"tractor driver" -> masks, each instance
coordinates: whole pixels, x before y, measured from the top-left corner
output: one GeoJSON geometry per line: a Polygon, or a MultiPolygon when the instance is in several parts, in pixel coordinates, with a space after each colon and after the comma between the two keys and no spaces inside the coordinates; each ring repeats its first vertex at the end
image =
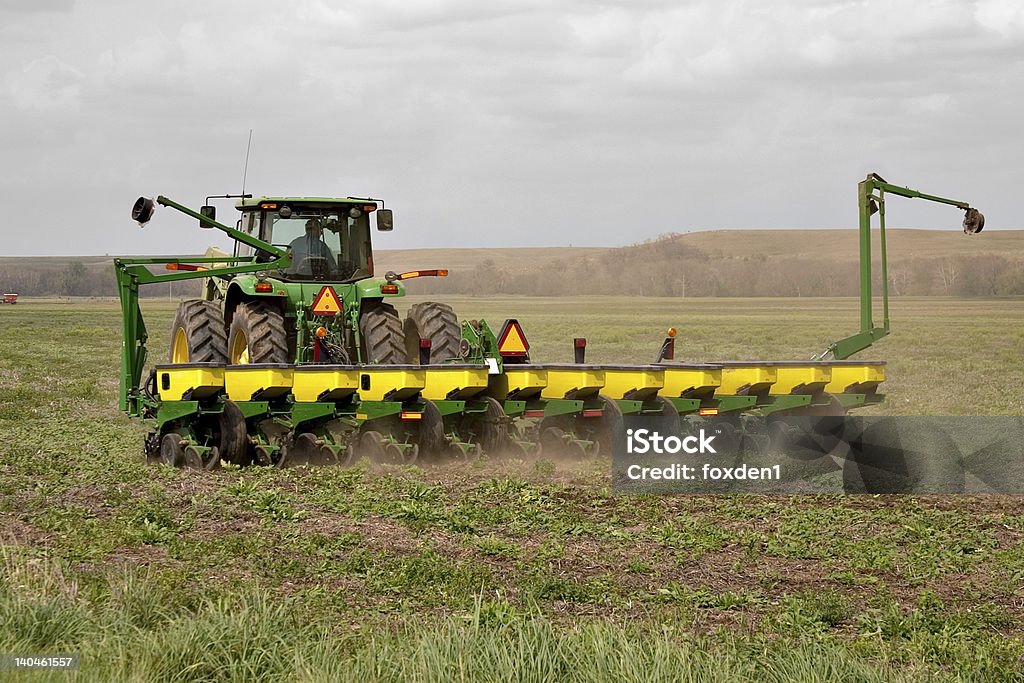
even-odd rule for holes
{"type": "Polygon", "coordinates": [[[288,246],[292,256],[292,264],[288,271],[294,274],[314,276],[322,268],[327,269],[323,276],[329,276],[336,272],[336,264],[331,250],[323,240],[323,225],[319,218],[311,218],[305,222],[305,234],[294,239],[288,246]]]}

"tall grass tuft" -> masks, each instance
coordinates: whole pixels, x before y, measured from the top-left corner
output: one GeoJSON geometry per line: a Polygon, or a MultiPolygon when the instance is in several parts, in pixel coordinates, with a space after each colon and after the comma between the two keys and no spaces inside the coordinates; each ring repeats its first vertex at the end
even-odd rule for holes
{"type": "MultiPolygon", "coordinates": [[[[479,600],[469,616],[401,621],[386,629],[351,629],[346,623],[318,624],[308,619],[299,600],[254,589],[230,589],[191,604],[141,574],[109,577],[107,590],[83,592],[52,561],[4,551],[0,581],[0,651],[29,654],[76,653],[82,654],[81,680],[166,682],[335,681],[413,682],[456,681],[512,681],[522,683],[557,681],[707,681],[807,681],[870,682],[942,679],[944,673],[957,680],[971,680],[970,672],[947,671],[924,666],[915,672],[900,671],[860,656],[856,647],[840,640],[747,638],[721,633],[698,637],[669,629],[594,621],[572,626],[558,626],[537,613],[524,613],[511,606],[479,600]]],[[[987,680],[1013,679],[1013,667],[987,670],[987,680]]],[[[67,680],[66,672],[37,672],[31,680],[67,680]]]]}

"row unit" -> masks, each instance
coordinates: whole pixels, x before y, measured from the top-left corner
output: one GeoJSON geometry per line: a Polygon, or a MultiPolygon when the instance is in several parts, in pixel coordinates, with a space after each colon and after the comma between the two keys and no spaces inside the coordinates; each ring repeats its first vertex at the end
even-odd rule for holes
{"type": "Polygon", "coordinates": [[[501,373],[491,374],[487,365],[454,364],[434,365],[290,365],[280,364],[226,365],[201,363],[156,366],[156,391],[162,401],[201,400],[224,392],[231,401],[264,401],[282,398],[290,393],[296,402],[342,401],[356,395],[362,401],[402,401],[419,395],[430,400],[468,400],[485,394],[500,399],[520,400],[543,399],[583,399],[601,394],[612,398],[644,401],[656,397],[706,399],[726,395],[761,395],[873,393],[885,378],[884,362],[835,361],[729,362],[709,364],[607,365],[540,364],[518,365],[506,364],[501,373]]]}

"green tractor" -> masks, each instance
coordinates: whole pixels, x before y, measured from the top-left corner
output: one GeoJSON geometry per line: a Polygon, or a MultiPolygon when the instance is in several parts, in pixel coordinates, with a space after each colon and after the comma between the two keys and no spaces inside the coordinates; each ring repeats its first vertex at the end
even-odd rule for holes
{"type": "Polygon", "coordinates": [[[574,363],[535,364],[519,322],[508,318],[497,334],[485,320],[459,322],[450,306],[429,301],[411,306],[403,323],[388,298],[404,296],[407,278],[448,275],[443,269],[375,275],[371,244],[371,213],[378,230],[393,230],[393,216],[378,199],[237,196],[240,215],[235,228],[219,223],[209,200],[198,213],[163,197],[137,200],[131,215],[142,225],[151,219],[157,204],[175,209],[231,236],[235,252],[164,258],[118,258],[114,260],[124,323],[120,394],[121,410],[148,423],[145,447],[148,459],[174,465],[211,468],[223,463],[285,466],[326,463],[348,464],[358,459],[406,464],[426,458],[542,452],[582,458],[608,451],[616,428],[626,416],[659,416],[679,425],[669,430],[690,435],[708,427],[733,451],[749,440],[760,450],[785,432],[765,426],[750,430],[746,417],[843,416],[849,411],[882,401],[878,386],[885,378],[884,363],[847,360],[889,333],[884,201],[890,195],[931,200],[965,209],[964,231],[981,232],[985,218],[968,204],[893,185],[873,173],[860,183],[861,330],[832,344],[813,361],[674,363],[674,332],[670,332],[654,365],[587,365],[585,338],[573,338],[574,363]],[[171,332],[169,363],[155,365],[144,383],[148,336],[139,303],[140,286],[203,278],[203,297],[180,303],[171,332]],[[882,325],[875,326],[871,226],[874,213],[879,213],[882,325]],[[171,272],[154,273],[157,264],[171,272]]]}
{"type": "MultiPolygon", "coordinates": [[[[208,266],[168,262],[168,269],[190,271],[207,267],[203,298],[181,302],[172,327],[170,363],[287,364],[330,363],[398,364],[422,361],[421,341],[429,340],[429,358],[436,362],[458,357],[461,334],[454,310],[446,304],[427,302],[412,305],[404,324],[388,298],[405,296],[403,281],[415,277],[448,275],[446,270],[425,270],[374,277],[370,216],[375,215],[377,231],[393,230],[393,213],[377,200],[357,198],[261,197],[241,196],[236,206],[241,215],[234,229],[217,222],[215,207],[206,204],[198,214],[162,196],[155,201],[197,218],[202,226],[221,229],[235,239],[234,255],[207,256],[208,266]]],[[[155,211],[153,201],[140,197],[133,210],[133,217],[144,225],[155,211]]]]}

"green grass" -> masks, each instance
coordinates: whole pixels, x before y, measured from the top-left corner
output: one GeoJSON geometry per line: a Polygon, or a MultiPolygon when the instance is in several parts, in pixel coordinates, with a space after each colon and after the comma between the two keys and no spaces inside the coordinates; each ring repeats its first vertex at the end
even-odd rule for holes
{"type": "MultiPolygon", "coordinates": [[[[403,625],[390,631],[334,630],[308,619],[300,599],[275,597],[263,591],[240,590],[229,598],[204,599],[190,609],[182,609],[169,594],[128,574],[114,579],[103,597],[88,599],[50,566],[7,558],[6,573],[33,585],[0,585],[0,647],[17,652],[43,651],[82,652],[82,674],[89,680],[333,681],[338,680],[397,681],[500,680],[531,681],[719,681],[812,680],[887,681],[924,680],[931,673],[913,660],[868,664],[855,647],[806,637],[793,641],[761,637],[743,638],[721,633],[708,637],[672,629],[596,621],[560,628],[534,611],[525,613],[501,601],[477,599],[466,612],[439,619],[429,626],[403,625]]],[[[65,680],[66,673],[33,673],[24,680],[65,680]]],[[[999,673],[999,662],[991,661],[977,673],[999,673]]]]}
{"type": "MultiPolygon", "coordinates": [[[[1020,680],[1024,653],[1024,512],[1017,497],[668,497],[612,495],[606,461],[572,467],[548,461],[483,461],[439,466],[302,470],[237,469],[200,473],[144,465],[141,452],[142,427],[116,412],[120,316],[111,302],[38,303],[30,300],[0,312],[0,652],[82,652],[84,680],[840,680],[1020,680]]],[[[667,325],[680,327],[680,358],[805,358],[855,323],[855,306],[848,300],[554,300],[461,298],[454,301],[462,317],[519,317],[540,360],[568,360],[573,336],[588,336],[594,362],[650,361],[667,325]]],[[[894,333],[867,355],[889,359],[886,411],[895,414],[940,413],[1021,414],[1021,301],[899,301],[894,306],[894,333]]],[[[146,306],[154,356],[161,360],[173,308],[165,302],[146,306]]]]}

